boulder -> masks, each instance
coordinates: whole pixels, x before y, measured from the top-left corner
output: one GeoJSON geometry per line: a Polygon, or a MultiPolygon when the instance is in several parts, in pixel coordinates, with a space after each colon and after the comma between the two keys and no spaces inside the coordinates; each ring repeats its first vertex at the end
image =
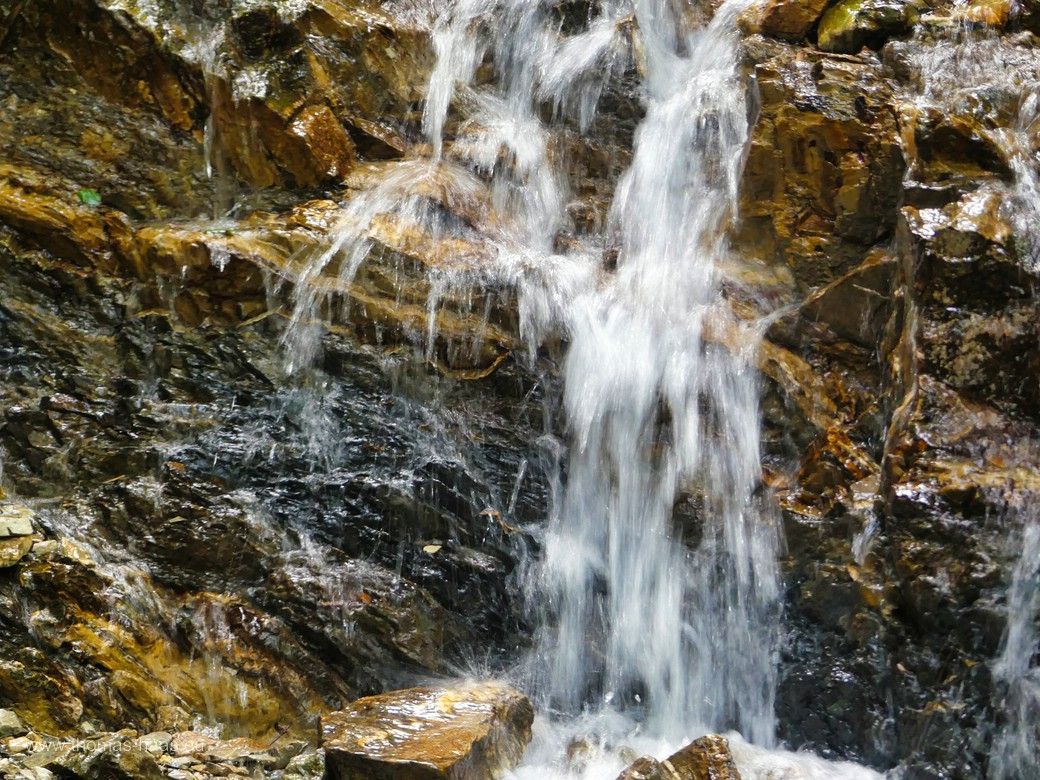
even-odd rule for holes
{"type": "Polygon", "coordinates": [[[740,775],[734,763],[727,739],[719,735],[706,735],[696,740],[667,758],[659,761],[650,757],[641,757],[618,776],[617,780],[740,780],[740,775]]]}
{"type": "Polygon", "coordinates": [[[328,775],[333,780],[482,780],[501,776],[519,761],[530,738],[533,713],[531,702],[517,691],[501,683],[487,682],[448,687],[425,687],[392,692],[360,699],[343,710],[324,717],[321,723],[328,775]]]}

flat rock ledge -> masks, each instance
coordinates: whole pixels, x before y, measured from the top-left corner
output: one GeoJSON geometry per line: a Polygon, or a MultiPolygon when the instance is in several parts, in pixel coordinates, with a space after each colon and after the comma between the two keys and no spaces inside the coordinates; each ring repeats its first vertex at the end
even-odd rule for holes
{"type": "Polygon", "coordinates": [[[391,692],[357,700],[345,709],[325,716],[321,724],[329,780],[483,780],[500,777],[519,762],[530,739],[534,712],[531,702],[515,689],[500,683],[486,682],[450,687],[423,687],[391,692]]]}
{"type": "Polygon", "coordinates": [[[740,775],[733,760],[727,739],[719,735],[706,735],[696,740],[664,760],[658,760],[648,756],[640,757],[620,775],[616,780],[740,780],[740,775]]]}

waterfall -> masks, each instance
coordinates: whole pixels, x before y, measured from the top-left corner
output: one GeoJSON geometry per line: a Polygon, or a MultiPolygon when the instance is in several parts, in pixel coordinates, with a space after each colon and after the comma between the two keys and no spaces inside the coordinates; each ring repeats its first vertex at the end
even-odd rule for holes
{"type": "Polygon", "coordinates": [[[757,507],[753,497],[759,474],[759,424],[752,333],[730,322],[719,288],[719,261],[725,253],[725,228],[733,215],[747,129],[744,89],[739,76],[735,17],[743,3],[727,2],[708,27],[682,40],[667,4],[642,2],[635,9],[645,51],[647,113],[637,133],[633,163],[618,186],[608,230],[620,236],[618,271],[611,280],[573,302],[571,343],[565,369],[565,408],[571,437],[566,490],[558,520],[548,536],[541,586],[557,613],[543,640],[550,702],[570,711],[594,698],[618,704],[633,697],[643,704],[652,730],[679,736],[686,731],[737,728],[761,745],[773,742],[777,584],[775,523],[757,507]],[[699,546],[689,550],[673,528],[673,507],[684,490],[699,496],[699,546]],[[736,335],[734,344],[718,344],[722,329],[736,335]]]}
{"type": "Polygon", "coordinates": [[[350,282],[372,247],[366,232],[384,214],[441,235],[427,198],[431,179],[473,188],[472,171],[488,181],[487,213],[478,228],[492,253],[484,267],[432,269],[426,351],[433,349],[437,303],[444,290],[469,284],[516,288],[522,330],[533,352],[546,332],[561,332],[570,342],[564,368],[568,454],[540,565],[528,583],[533,602],[545,604],[530,683],[549,709],[574,715],[604,705],[604,712],[636,713],[650,732],[671,738],[735,727],[760,746],[773,744],[778,622],[777,523],[755,500],[760,471],[755,328],[734,317],[721,292],[720,264],[727,254],[726,232],[734,215],[748,129],[736,18],[750,0],[727,0],[707,26],[692,31],[679,10],[666,0],[603,1],[584,31],[561,37],[559,23],[538,0],[459,0],[443,13],[433,32],[437,61],[429,84],[423,119],[430,159],[404,162],[348,204],[327,245],[302,264],[287,340],[293,368],[313,362],[317,348],[312,324],[325,306],[331,268],[339,289],[350,282]],[[605,228],[557,252],[554,239],[567,222],[568,183],[554,150],[558,139],[540,112],[546,101],[584,132],[611,77],[636,61],[646,113],[636,132],[633,162],[618,183],[605,228]],[[465,103],[467,118],[447,145],[445,136],[452,101],[465,103]],[[686,528],[675,527],[674,506],[684,497],[699,507],[686,528]],[[470,86],[487,54],[496,71],[492,88],[470,86]],[[615,268],[603,269],[612,252],[615,268]]]}
{"type": "MultiPolygon", "coordinates": [[[[540,98],[572,111],[580,129],[589,126],[607,77],[625,63],[624,25],[638,29],[646,116],[637,131],[634,160],[617,187],[605,234],[592,239],[600,247],[616,245],[618,270],[600,283],[568,284],[573,297],[554,306],[546,319],[569,335],[564,400],[570,447],[563,494],[545,543],[544,561],[530,582],[534,601],[549,603],[538,646],[534,685],[550,708],[575,713],[600,700],[621,710],[638,703],[651,730],[676,737],[695,730],[738,728],[759,744],[772,744],[778,587],[776,525],[753,499],[759,472],[759,430],[753,330],[734,321],[720,293],[719,261],[726,255],[725,231],[734,214],[747,130],[747,108],[740,76],[736,19],[747,0],[731,0],[719,9],[709,27],[689,33],[670,2],[603,3],[585,31],[560,41],[541,3],[462,0],[445,14],[434,35],[438,59],[428,91],[424,121],[435,160],[445,155],[443,134],[449,107],[489,49],[497,72],[497,91],[466,97],[475,109],[451,151],[490,178],[495,212],[513,216],[498,240],[498,259],[514,255],[560,264],[560,256],[545,258],[563,218],[564,186],[550,163],[547,132],[536,114],[540,98]],[[673,524],[673,505],[683,493],[700,499],[696,549],[687,548],[673,524]]],[[[546,308],[525,305],[537,284],[521,288],[521,311],[546,308]]]]}

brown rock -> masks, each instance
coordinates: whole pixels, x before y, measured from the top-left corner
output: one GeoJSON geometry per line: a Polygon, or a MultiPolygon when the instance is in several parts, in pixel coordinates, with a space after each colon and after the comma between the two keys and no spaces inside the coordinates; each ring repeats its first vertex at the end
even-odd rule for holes
{"type": "Polygon", "coordinates": [[[666,764],[671,766],[679,780],[740,780],[740,776],[734,764],[727,740],[719,735],[705,735],[668,758],[666,764]]]}
{"type": "Polygon", "coordinates": [[[329,777],[335,780],[482,780],[500,776],[518,762],[531,735],[534,708],[526,697],[504,684],[491,682],[462,685],[452,688],[415,688],[360,699],[345,709],[322,718],[322,732],[329,777]]]}
{"type": "Polygon", "coordinates": [[[67,60],[90,86],[108,99],[135,109],[146,109],[160,114],[174,127],[183,131],[201,128],[204,119],[202,78],[198,70],[170,51],[162,23],[171,21],[137,9],[135,4],[116,3],[109,0],[70,0],[62,3],[30,4],[31,23],[46,31],[47,43],[52,50],[67,60]]]}
{"type": "Polygon", "coordinates": [[[4,568],[12,566],[17,563],[29,552],[33,544],[32,536],[12,536],[14,537],[0,538],[0,568],[4,568]]]}
{"type": "Polygon", "coordinates": [[[349,170],[356,158],[356,150],[350,138],[327,105],[305,107],[289,124],[289,137],[298,140],[301,151],[305,152],[305,166],[295,173],[297,181],[303,185],[342,178],[349,170]]]}
{"type": "Polygon", "coordinates": [[[0,220],[25,233],[41,246],[65,258],[74,258],[81,261],[95,261],[108,250],[108,240],[99,210],[77,203],[75,190],[68,191],[63,198],[53,191],[51,184],[31,170],[0,165],[0,220]]]}
{"type": "Polygon", "coordinates": [[[717,735],[706,735],[693,742],[663,761],[659,761],[650,757],[643,757],[637,760],[620,775],[616,780],[741,780],[730,752],[728,742],[724,737],[717,735]]]}
{"type": "Polygon", "coordinates": [[[760,117],[752,132],[742,187],[741,211],[743,218],[736,237],[746,250],[768,262],[785,262],[802,288],[826,284],[859,264],[875,245],[893,234],[904,166],[895,114],[892,108],[892,86],[884,77],[880,64],[775,44],[762,50],[755,71],[761,102],[760,117]]]}
{"type": "Polygon", "coordinates": [[[878,252],[870,255],[863,263],[810,296],[802,306],[802,314],[809,319],[826,323],[837,335],[855,343],[868,347],[877,345],[886,316],[896,269],[896,259],[887,253],[878,252]]]}
{"type": "Polygon", "coordinates": [[[669,780],[672,776],[661,762],[651,756],[643,756],[635,761],[618,776],[617,780],[669,780]]]}
{"type": "Polygon", "coordinates": [[[764,2],[754,5],[742,14],[741,25],[747,33],[759,33],[772,37],[793,41],[803,40],[809,33],[817,20],[826,8],[830,0],[766,0],[764,2]]]}

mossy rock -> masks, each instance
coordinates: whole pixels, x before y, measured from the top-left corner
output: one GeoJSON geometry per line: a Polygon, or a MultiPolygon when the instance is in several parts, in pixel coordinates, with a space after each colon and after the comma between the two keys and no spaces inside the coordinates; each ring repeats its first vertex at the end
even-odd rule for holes
{"type": "Polygon", "coordinates": [[[890,39],[908,33],[917,21],[926,4],[923,0],[841,0],[826,11],[820,20],[817,39],[819,48],[830,52],[853,53],[865,47],[878,49],[890,39]]]}

